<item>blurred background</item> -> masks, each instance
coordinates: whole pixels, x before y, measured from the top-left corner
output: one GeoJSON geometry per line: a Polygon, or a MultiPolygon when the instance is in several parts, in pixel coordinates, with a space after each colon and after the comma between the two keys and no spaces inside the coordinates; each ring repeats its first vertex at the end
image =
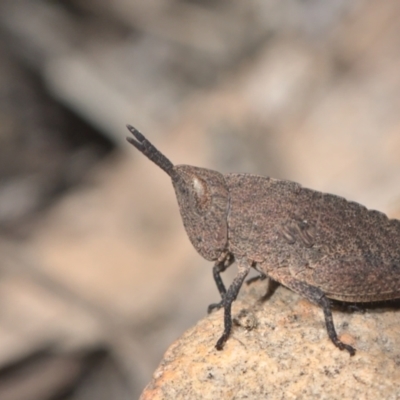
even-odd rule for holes
{"type": "Polygon", "coordinates": [[[146,0],[0,0],[0,396],[1,400],[92,399],[137,399],[168,346],[206,313],[207,305],[219,299],[209,264],[195,252],[185,234],[169,177],[125,141],[127,122],[137,127],[173,162],[201,166],[228,172],[247,172],[293,180],[313,189],[335,193],[388,213],[392,217],[400,216],[400,9],[399,0],[146,0]]]}

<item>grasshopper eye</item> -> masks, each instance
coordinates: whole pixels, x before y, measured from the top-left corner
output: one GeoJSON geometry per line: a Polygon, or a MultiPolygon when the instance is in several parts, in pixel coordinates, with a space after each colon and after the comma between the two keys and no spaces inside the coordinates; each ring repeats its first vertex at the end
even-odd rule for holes
{"type": "Polygon", "coordinates": [[[195,176],[192,181],[193,189],[194,196],[197,209],[201,212],[205,212],[210,206],[211,204],[211,200],[208,188],[206,183],[201,179],[195,176]]]}

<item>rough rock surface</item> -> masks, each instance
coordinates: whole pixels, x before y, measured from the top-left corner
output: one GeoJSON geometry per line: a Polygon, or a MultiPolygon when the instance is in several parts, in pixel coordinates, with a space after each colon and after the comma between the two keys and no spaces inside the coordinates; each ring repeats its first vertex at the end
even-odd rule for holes
{"type": "Polygon", "coordinates": [[[342,340],[355,346],[358,352],[351,358],[347,352],[338,350],[329,340],[324,325],[322,310],[283,287],[279,287],[268,299],[260,302],[266,287],[263,282],[255,282],[245,289],[233,306],[233,315],[236,320],[232,335],[222,351],[217,351],[214,346],[222,331],[222,311],[215,312],[202,320],[171,345],[141,396],[140,400],[157,399],[287,399],[309,398],[330,399],[374,398],[400,399],[400,339],[399,330],[400,310],[397,304],[387,304],[381,308],[366,308],[365,312],[334,309],[334,320],[339,335],[342,340]]]}

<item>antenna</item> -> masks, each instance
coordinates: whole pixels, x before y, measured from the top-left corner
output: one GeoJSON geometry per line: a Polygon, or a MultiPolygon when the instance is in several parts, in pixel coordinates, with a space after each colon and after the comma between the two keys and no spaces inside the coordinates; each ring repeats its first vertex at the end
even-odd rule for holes
{"type": "Polygon", "coordinates": [[[168,158],[166,157],[155,147],[136,129],[130,125],[127,125],[128,130],[129,130],[135,138],[127,137],[127,141],[135,147],[147,157],[162,169],[170,176],[172,177],[173,170],[174,166],[168,158]]]}

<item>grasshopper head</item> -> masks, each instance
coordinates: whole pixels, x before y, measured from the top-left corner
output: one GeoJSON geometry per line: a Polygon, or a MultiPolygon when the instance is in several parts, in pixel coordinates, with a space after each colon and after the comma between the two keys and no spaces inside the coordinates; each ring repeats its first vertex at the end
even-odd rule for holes
{"type": "Polygon", "coordinates": [[[191,242],[197,251],[207,260],[216,260],[226,248],[228,239],[227,234],[228,230],[227,223],[229,195],[225,180],[222,174],[216,171],[185,165],[179,165],[175,166],[160,152],[139,132],[135,128],[127,126],[136,139],[129,137],[127,140],[169,175],[172,180],[184,226],[191,242]]]}

